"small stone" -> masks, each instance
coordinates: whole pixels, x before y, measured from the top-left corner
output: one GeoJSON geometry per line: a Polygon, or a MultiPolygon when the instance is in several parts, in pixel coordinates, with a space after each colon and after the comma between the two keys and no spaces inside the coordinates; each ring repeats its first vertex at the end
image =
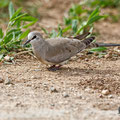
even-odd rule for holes
{"type": "Polygon", "coordinates": [[[82,99],[83,98],[81,94],[79,94],[78,93],[77,98],[82,99]]]}
{"type": "Polygon", "coordinates": [[[45,83],[41,84],[45,87],[47,87],[47,84],[45,83]]]}
{"type": "Polygon", "coordinates": [[[50,89],[51,92],[58,92],[58,90],[56,88],[52,87],[50,89]]]}
{"type": "Polygon", "coordinates": [[[36,71],[36,72],[41,70],[39,69],[35,69],[32,71],[36,71]]]}
{"type": "Polygon", "coordinates": [[[50,104],[51,106],[55,106],[55,104],[50,104]]]}
{"type": "Polygon", "coordinates": [[[11,61],[10,56],[9,57],[8,55],[4,57],[4,60],[8,62],[10,62],[11,61]]]}
{"type": "Polygon", "coordinates": [[[120,106],[118,109],[118,114],[120,114],[120,106]]]}
{"type": "Polygon", "coordinates": [[[89,59],[87,58],[83,59],[86,61],[89,61],[89,59]]]}
{"type": "Polygon", "coordinates": [[[103,98],[103,95],[101,94],[100,93],[99,98],[103,98]]]}
{"type": "Polygon", "coordinates": [[[17,102],[15,106],[17,107],[21,105],[21,102],[17,102]]]}
{"type": "Polygon", "coordinates": [[[70,96],[65,92],[64,91],[63,96],[65,98],[70,96]]]}
{"type": "Polygon", "coordinates": [[[7,77],[4,82],[5,85],[11,84],[12,83],[11,80],[7,77]]]}
{"type": "Polygon", "coordinates": [[[86,88],[85,90],[86,92],[90,92],[93,91],[89,88],[86,88]]]}
{"type": "Polygon", "coordinates": [[[108,98],[113,98],[113,95],[108,95],[108,98]]]}
{"type": "Polygon", "coordinates": [[[4,80],[0,77],[0,83],[3,83],[4,80]]]}
{"type": "Polygon", "coordinates": [[[102,90],[102,94],[104,95],[108,95],[109,93],[109,91],[107,90],[102,90]]]}
{"type": "Polygon", "coordinates": [[[35,76],[31,76],[31,79],[36,79],[36,77],[35,76]]]}

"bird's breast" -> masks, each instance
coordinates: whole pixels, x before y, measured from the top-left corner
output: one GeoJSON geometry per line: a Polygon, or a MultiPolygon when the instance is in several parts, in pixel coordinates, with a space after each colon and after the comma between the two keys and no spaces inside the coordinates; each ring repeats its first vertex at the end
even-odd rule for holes
{"type": "Polygon", "coordinates": [[[45,55],[45,51],[38,49],[32,48],[33,50],[34,55],[35,55],[40,62],[47,65],[53,65],[53,63],[51,63],[47,61],[46,62],[44,55],[45,57],[44,53],[45,55]]]}

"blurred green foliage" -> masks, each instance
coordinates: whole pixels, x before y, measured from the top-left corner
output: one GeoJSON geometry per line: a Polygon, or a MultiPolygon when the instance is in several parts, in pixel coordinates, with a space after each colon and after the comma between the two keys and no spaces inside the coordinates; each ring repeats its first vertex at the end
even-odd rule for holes
{"type": "Polygon", "coordinates": [[[32,24],[36,23],[37,19],[31,16],[26,13],[22,13],[22,8],[18,8],[15,12],[15,10],[13,6],[12,2],[10,2],[9,5],[9,20],[7,28],[5,34],[4,33],[1,27],[0,30],[0,56],[3,56],[8,53],[12,51],[16,51],[20,48],[22,48],[21,44],[22,40],[23,39],[27,36],[30,31],[29,26],[34,25],[32,24]],[[22,31],[24,30],[25,32],[22,31]]]}
{"type": "Polygon", "coordinates": [[[99,6],[104,8],[109,7],[114,7],[112,8],[120,7],[120,0],[84,0],[86,1],[82,2],[83,3],[87,5],[87,6],[94,7],[99,6]]]}
{"type": "Polygon", "coordinates": [[[63,28],[59,25],[58,24],[58,29],[56,31],[54,30],[50,33],[46,30],[43,28],[42,29],[48,36],[49,37],[63,37],[66,32],[69,32],[66,34],[69,34],[69,36],[76,36],[77,34],[81,34],[85,32],[92,32],[95,21],[96,22],[101,19],[107,17],[105,16],[101,16],[100,13],[99,7],[98,7],[95,9],[91,11],[87,10],[88,9],[83,9],[82,6],[77,4],[78,5],[74,5],[69,9],[68,16],[66,17],[64,17],[64,28],[63,28]]]}
{"type": "Polygon", "coordinates": [[[10,0],[0,0],[0,8],[3,8],[8,6],[10,0]]]}

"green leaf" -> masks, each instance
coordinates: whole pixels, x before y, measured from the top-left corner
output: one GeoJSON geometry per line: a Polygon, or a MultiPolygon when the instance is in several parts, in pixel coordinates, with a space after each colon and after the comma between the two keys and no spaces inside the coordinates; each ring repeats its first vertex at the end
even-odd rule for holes
{"type": "Polygon", "coordinates": [[[51,34],[50,32],[50,37],[53,38],[57,37],[58,34],[57,33],[55,30],[52,30],[51,34]]]}
{"type": "Polygon", "coordinates": [[[59,31],[58,35],[57,35],[57,38],[59,36],[61,37],[63,35],[63,33],[67,32],[68,30],[70,30],[72,27],[71,25],[68,26],[65,28],[63,30],[62,29],[59,31]],[[62,35],[60,35],[61,33],[62,35]],[[61,30],[62,30],[62,31],[61,30]]]}
{"type": "Polygon", "coordinates": [[[21,35],[21,31],[18,29],[13,29],[9,31],[4,38],[4,41],[3,39],[2,44],[6,45],[7,44],[13,40],[17,40],[17,38],[19,35],[20,33],[21,35]],[[15,38],[14,39],[14,37],[15,37],[15,38]]]}
{"type": "Polygon", "coordinates": [[[30,31],[30,29],[27,29],[24,33],[23,32],[19,38],[19,40],[23,39],[27,36],[30,31]]]}
{"type": "Polygon", "coordinates": [[[81,32],[81,31],[85,31],[83,30],[87,27],[87,23],[88,22],[84,21],[79,28],[75,34],[75,36],[81,32]]]}
{"type": "Polygon", "coordinates": [[[49,33],[45,28],[41,27],[41,28],[44,32],[45,34],[49,35],[49,33]]]}
{"type": "Polygon", "coordinates": [[[66,25],[70,25],[72,21],[72,19],[64,17],[64,24],[66,25]]]}
{"type": "Polygon", "coordinates": [[[4,38],[4,39],[1,43],[1,45],[5,45],[12,40],[13,36],[13,34],[8,34],[10,35],[6,35],[4,38]]]}
{"type": "Polygon", "coordinates": [[[104,18],[104,16],[96,16],[92,17],[92,18],[88,20],[87,25],[93,24],[95,22],[102,18],[104,18]]]}
{"type": "Polygon", "coordinates": [[[14,11],[13,3],[11,1],[9,4],[9,12],[10,20],[14,14],[15,10],[14,11]]]}
{"type": "Polygon", "coordinates": [[[94,16],[99,15],[99,7],[97,7],[90,15],[88,19],[88,21],[94,16]]]}
{"type": "Polygon", "coordinates": [[[21,18],[26,15],[28,14],[26,13],[24,13],[12,19],[11,22],[15,21],[21,18]]]}
{"type": "Polygon", "coordinates": [[[26,21],[36,21],[36,18],[35,18],[31,16],[27,15],[28,16],[21,17],[20,21],[21,20],[26,21]]]}
{"type": "Polygon", "coordinates": [[[77,27],[78,21],[77,20],[73,20],[72,23],[72,27],[73,33],[76,33],[77,31],[77,27]]]}
{"type": "Polygon", "coordinates": [[[4,7],[8,6],[9,2],[9,0],[0,0],[0,8],[4,8],[4,7]]]}
{"type": "Polygon", "coordinates": [[[3,33],[2,28],[0,28],[0,39],[2,39],[4,34],[3,33]]]}
{"type": "Polygon", "coordinates": [[[19,29],[13,29],[9,30],[6,34],[7,35],[14,33],[12,32],[17,32],[21,30],[19,29]]]}
{"type": "Polygon", "coordinates": [[[0,54],[0,60],[3,58],[4,54],[0,54]]]}
{"type": "Polygon", "coordinates": [[[105,47],[96,47],[98,48],[94,48],[90,49],[90,52],[101,52],[107,50],[107,48],[105,47]]]}
{"type": "Polygon", "coordinates": [[[31,26],[37,22],[37,18],[36,20],[26,25],[21,26],[21,28],[29,28],[27,27],[31,26]]]}
{"type": "Polygon", "coordinates": [[[18,10],[13,14],[11,19],[10,20],[10,21],[20,14],[20,13],[22,9],[23,8],[18,8],[18,10]]]}
{"type": "Polygon", "coordinates": [[[58,38],[58,36],[61,37],[62,37],[63,32],[62,34],[62,27],[61,29],[60,25],[58,25],[58,32],[59,32],[57,36],[58,38]]]}
{"type": "Polygon", "coordinates": [[[64,33],[71,29],[72,27],[70,24],[69,26],[63,29],[62,32],[63,33],[64,33]]]}

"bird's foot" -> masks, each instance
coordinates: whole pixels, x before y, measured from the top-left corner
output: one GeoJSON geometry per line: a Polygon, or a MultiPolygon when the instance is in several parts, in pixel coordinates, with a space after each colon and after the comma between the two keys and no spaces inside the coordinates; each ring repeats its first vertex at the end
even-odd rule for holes
{"type": "Polygon", "coordinates": [[[48,68],[49,71],[53,71],[60,70],[61,65],[57,66],[54,65],[48,68]]]}

